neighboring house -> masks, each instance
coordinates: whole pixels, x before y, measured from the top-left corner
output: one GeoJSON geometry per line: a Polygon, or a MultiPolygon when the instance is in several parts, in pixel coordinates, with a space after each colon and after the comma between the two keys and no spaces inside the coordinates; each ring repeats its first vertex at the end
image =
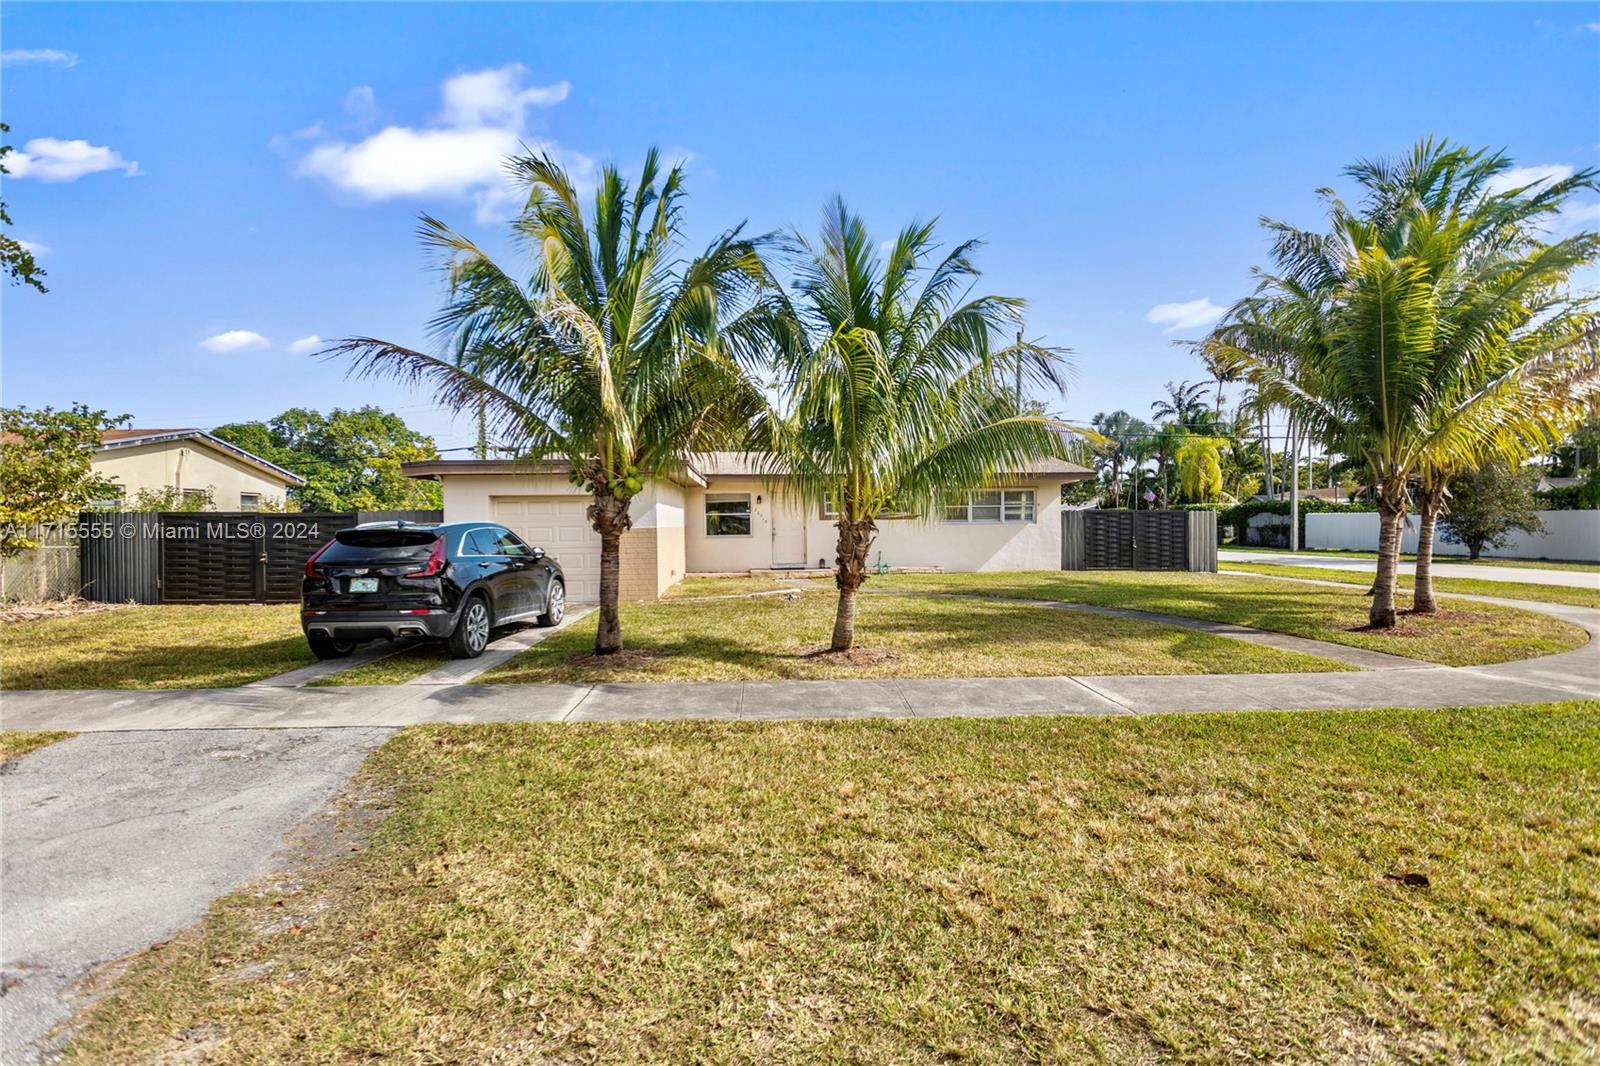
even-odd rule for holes
{"type": "Polygon", "coordinates": [[[105,501],[109,507],[130,504],[141,491],[160,492],[171,489],[182,495],[211,493],[212,507],[223,512],[260,510],[264,503],[282,505],[288,489],[305,484],[304,479],[251,453],[198,429],[106,429],[92,459],[92,471],[115,482],[121,491],[117,498],[105,501]]]}
{"type": "MultiPolygon", "coordinates": [[[[631,504],[632,529],[623,537],[621,595],[629,599],[653,599],[687,574],[832,567],[836,540],[834,520],[824,508],[806,507],[786,492],[783,476],[762,476],[757,454],[719,451],[690,459],[673,477],[649,482],[631,504]]],[[[957,495],[932,516],[885,516],[880,519],[869,565],[940,567],[948,571],[1057,569],[1061,564],[1061,492],[1063,484],[1093,477],[1087,468],[1060,460],[1046,460],[998,480],[994,489],[957,495]]],[[[441,481],[445,522],[484,519],[500,522],[560,559],[568,577],[570,599],[592,601],[598,597],[599,541],[585,514],[591,498],[567,478],[569,467],[560,461],[434,460],[403,464],[406,475],[441,481]]]]}

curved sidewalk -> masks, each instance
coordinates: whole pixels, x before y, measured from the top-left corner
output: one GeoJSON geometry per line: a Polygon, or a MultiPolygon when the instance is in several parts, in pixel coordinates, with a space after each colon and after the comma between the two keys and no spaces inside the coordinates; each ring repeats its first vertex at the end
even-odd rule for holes
{"type": "MultiPolygon", "coordinates": [[[[1584,627],[1591,640],[1573,651],[1511,663],[1453,668],[1405,662],[1408,668],[1334,673],[891,679],[565,685],[458,685],[298,688],[261,685],[240,688],[157,691],[40,691],[0,693],[0,728],[90,731],[172,729],[393,727],[432,722],[565,722],[695,719],[758,720],[1078,714],[1122,715],[1202,711],[1442,706],[1543,702],[1600,696],[1600,609],[1475,596],[1462,597],[1554,615],[1584,627]]],[[[1238,637],[1241,627],[1176,617],[1172,623],[1238,637]]],[[[1167,621],[1147,614],[1088,607],[1093,611],[1167,621]]],[[[1036,602],[1045,607],[1085,609],[1085,605],[1036,602]]]]}

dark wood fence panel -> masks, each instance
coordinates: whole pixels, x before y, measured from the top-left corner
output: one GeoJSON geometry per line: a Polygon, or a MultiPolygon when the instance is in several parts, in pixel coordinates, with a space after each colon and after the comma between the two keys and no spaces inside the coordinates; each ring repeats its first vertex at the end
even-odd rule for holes
{"type": "Polygon", "coordinates": [[[1210,512],[1098,510],[1063,512],[1063,569],[1216,570],[1215,515],[1210,512]]]}
{"type": "Polygon", "coordinates": [[[79,514],[79,538],[82,597],[97,602],[154,604],[160,602],[160,576],[161,560],[159,530],[160,516],[158,512],[117,512],[96,511],[79,514]]]}
{"type": "Polygon", "coordinates": [[[437,522],[443,518],[437,510],[378,513],[160,512],[87,512],[79,518],[84,596],[101,602],[194,603],[294,602],[298,600],[305,561],[337,532],[365,521],[394,520],[437,522]]]}

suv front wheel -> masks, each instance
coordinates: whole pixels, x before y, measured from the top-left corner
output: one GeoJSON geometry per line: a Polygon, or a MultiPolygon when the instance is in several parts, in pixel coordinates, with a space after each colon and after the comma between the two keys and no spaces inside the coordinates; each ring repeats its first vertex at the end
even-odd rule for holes
{"type": "Polygon", "coordinates": [[[564,582],[555,580],[550,583],[547,596],[546,611],[537,617],[537,621],[540,626],[548,627],[558,625],[562,620],[565,614],[565,597],[564,582]]]}
{"type": "Polygon", "coordinates": [[[467,603],[463,610],[455,628],[447,640],[447,647],[451,658],[477,658],[488,645],[492,623],[490,608],[482,596],[474,595],[467,603]]]}

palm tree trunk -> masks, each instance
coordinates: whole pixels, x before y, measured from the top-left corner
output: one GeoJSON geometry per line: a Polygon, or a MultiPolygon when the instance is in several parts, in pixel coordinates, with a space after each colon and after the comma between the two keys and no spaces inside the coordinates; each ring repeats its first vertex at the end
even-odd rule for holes
{"type": "Polygon", "coordinates": [[[607,491],[595,493],[586,515],[601,538],[599,623],[596,636],[595,655],[615,654],[624,650],[618,605],[620,584],[620,538],[631,526],[627,500],[621,499],[607,491]]]}
{"type": "Polygon", "coordinates": [[[853,647],[857,600],[857,591],[866,579],[866,561],[875,532],[875,523],[870,519],[852,521],[842,518],[837,522],[838,534],[836,564],[836,583],[839,593],[831,650],[836,652],[849,650],[853,647]]]}
{"type": "Polygon", "coordinates": [[[1431,568],[1437,518],[1443,509],[1445,494],[1444,480],[1440,478],[1437,485],[1429,485],[1422,495],[1419,511],[1419,533],[1415,568],[1413,613],[1429,614],[1436,613],[1438,608],[1434,597],[1431,568]]]}
{"type": "Polygon", "coordinates": [[[1369,627],[1377,629],[1393,628],[1396,623],[1395,594],[1399,549],[1404,512],[1399,490],[1391,486],[1385,486],[1379,497],[1380,530],[1375,579],[1372,592],[1373,600],[1369,609],[1369,627]]]}

